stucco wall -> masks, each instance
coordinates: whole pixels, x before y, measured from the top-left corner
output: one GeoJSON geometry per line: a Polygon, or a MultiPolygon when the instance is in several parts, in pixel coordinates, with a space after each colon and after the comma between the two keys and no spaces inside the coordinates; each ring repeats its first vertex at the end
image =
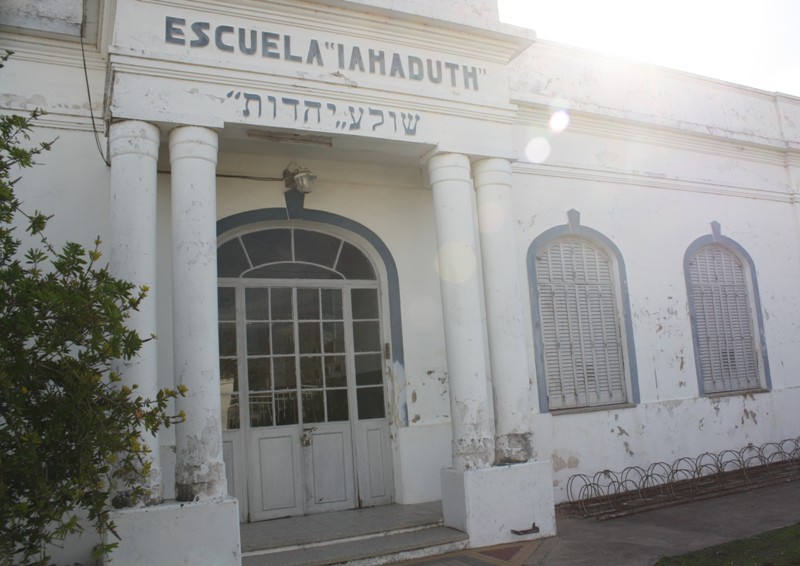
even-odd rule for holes
{"type": "Polygon", "coordinates": [[[578,209],[582,225],[598,230],[618,246],[626,267],[641,403],[634,407],[569,414],[544,414],[535,416],[537,454],[552,457],[556,502],[566,500],[566,483],[571,474],[613,470],[730,449],[798,436],[800,418],[790,408],[800,395],[800,359],[796,350],[798,297],[794,287],[800,268],[795,180],[786,164],[797,159],[785,150],[794,144],[792,130],[797,100],[670,71],[613,60],[549,43],[536,46],[513,64],[512,90],[521,107],[514,140],[521,159],[515,166],[515,202],[519,264],[524,267],[530,241],[549,228],[567,223],[567,210],[578,209]],[[697,238],[711,233],[711,221],[720,222],[723,235],[736,241],[748,251],[756,268],[773,392],[715,398],[699,397],[683,263],[686,248],[697,238]],[[547,123],[556,111],[566,111],[571,121],[563,132],[554,131],[547,123]]]}
{"type": "MultiPolygon", "coordinates": [[[[214,118],[222,139],[218,171],[228,174],[278,177],[288,162],[299,159],[319,177],[315,188],[306,198],[306,207],[344,216],[376,232],[397,263],[403,325],[405,398],[409,425],[398,428],[395,443],[397,498],[406,503],[440,497],[438,469],[449,464],[449,394],[431,193],[420,157],[440,141],[465,151],[514,155],[514,220],[528,334],[527,352],[534,407],[538,407],[527,264],[528,246],[543,231],[565,223],[568,209],[579,210],[582,224],[603,233],[618,246],[626,265],[641,403],[635,407],[558,415],[534,414],[535,451],[538,459],[552,459],[556,500],[564,501],[566,481],[572,473],[590,473],[786,438],[800,434],[800,354],[797,350],[800,261],[797,193],[800,189],[800,100],[556,45],[539,42],[502,71],[497,56],[488,56],[487,71],[500,78],[480,92],[443,92],[437,87],[423,84],[425,97],[415,96],[415,83],[369,76],[360,88],[324,69],[310,79],[285,62],[293,76],[274,78],[250,61],[238,61],[234,78],[253,80],[258,88],[325,88],[338,101],[355,100],[368,106],[371,94],[425,114],[414,151],[393,153],[399,146],[380,146],[380,132],[360,144],[308,152],[291,145],[263,145],[255,139],[232,138],[230,118],[246,122],[231,108],[214,118]],[[749,252],[756,267],[773,392],[699,399],[683,269],[685,248],[697,238],[710,233],[712,220],[749,252]],[[554,132],[547,124],[555,110],[567,111],[571,121],[564,132],[554,132]],[[480,119],[491,121],[487,134],[480,119]]],[[[28,206],[57,214],[50,224],[53,241],[74,240],[88,244],[109,232],[109,172],[97,152],[78,45],[3,33],[0,40],[19,52],[0,73],[0,110],[20,112],[40,106],[49,112],[35,132],[35,141],[60,137],[52,152],[41,157],[42,166],[27,171],[20,188],[28,206]]],[[[169,174],[159,174],[158,334],[160,382],[172,386],[169,174]]],[[[222,218],[251,209],[284,207],[282,183],[225,178],[218,181],[217,217],[222,218]]],[[[102,118],[106,65],[100,51],[88,45],[88,71],[95,115],[102,118]]],[[[135,27],[120,19],[118,42],[132,61],[146,45],[135,27]]],[[[178,99],[152,99],[165,104],[195,99],[219,108],[229,84],[206,78],[220,96],[213,101],[203,92],[184,91],[178,99]]],[[[170,429],[161,436],[167,494],[171,494],[171,445],[175,442],[170,429]]],[[[436,34],[413,25],[403,47],[411,53],[436,34]]],[[[186,48],[168,67],[174,73],[194,67],[196,52],[186,48]]],[[[174,77],[161,68],[163,77],[138,76],[136,85],[155,84],[167,93],[174,77]]],[[[470,41],[447,32],[437,48],[448,55],[470,41]]],[[[212,76],[228,63],[225,53],[204,54],[212,76]]],[[[373,14],[360,19],[380,32],[390,25],[373,14]]],[[[137,95],[109,91],[118,110],[137,95]]],[[[163,19],[147,30],[160,43],[163,19]]],[[[347,28],[347,42],[357,43],[361,29],[347,28]]],[[[104,122],[97,122],[101,149],[106,150],[104,122]]],[[[165,105],[152,115],[168,121],[171,110],[165,105]]],[[[170,168],[166,149],[162,145],[161,170],[170,168]]],[[[289,30],[304,41],[313,35],[307,30],[289,30]]],[[[175,47],[158,44],[158,57],[175,47]]],[[[224,22],[250,21],[240,13],[224,22]]],[[[181,86],[197,79],[186,72],[181,86]]],[[[380,45],[374,34],[364,46],[380,45]]],[[[374,2],[378,7],[391,8],[391,2],[374,2]]]]}

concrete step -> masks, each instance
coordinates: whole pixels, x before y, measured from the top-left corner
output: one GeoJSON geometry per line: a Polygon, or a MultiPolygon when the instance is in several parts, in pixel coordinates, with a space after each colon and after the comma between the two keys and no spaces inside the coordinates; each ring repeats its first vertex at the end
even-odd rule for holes
{"type": "Polygon", "coordinates": [[[430,502],[411,505],[400,505],[396,504],[328,513],[311,514],[251,523],[243,523],[240,527],[242,549],[243,553],[281,548],[286,550],[292,547],[306,546],[352,538],[361,538],[369,536],[437,526],[442,524],[441,502],[430,502]]]}
{"type": "Polygon", "coordinates": [[[435,525],[429,525],[354,536],[337,540],[328,540],[297,545],[247,551],[243,552],[243,566],[314,566],[344,564],[359,566],[384,564],[461,550],[467,546],[468,536],[460,531],[435,525]]]}

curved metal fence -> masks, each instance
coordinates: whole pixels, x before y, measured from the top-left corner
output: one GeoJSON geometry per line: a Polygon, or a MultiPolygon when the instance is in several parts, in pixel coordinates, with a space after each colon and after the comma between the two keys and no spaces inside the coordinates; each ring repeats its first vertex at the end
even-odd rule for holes
{"type": "Polygon", "coordinates": [[[769,442],[759,446],[750,444],[739,450],[726,450],[716,453],[706,452],[694,458],[682,457],[671,463],[657,462],[646,467],[632,466],[619,471],[604,470],[591,475],[577,474],[570,477],[567,486],[569,503],[566,510],[585,516],[608,518],[673,504],[681,501],[711,497],[726,493],[800,478],[800,437],[776,442],[769,442]]]}

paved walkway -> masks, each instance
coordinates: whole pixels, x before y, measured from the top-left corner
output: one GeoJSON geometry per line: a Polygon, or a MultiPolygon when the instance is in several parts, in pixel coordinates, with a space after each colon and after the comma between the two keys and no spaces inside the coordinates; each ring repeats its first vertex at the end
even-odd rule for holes
{"type": "Polygon", "coordinates": [[[791,525],[800,522],[800,480],[641,513],[611,520],[579,519],[558,519],[557,524],[558,535],[550,538],[489,548],[474,549],[431,558],[399,563],[406,565],[469,566],[500,565],[585,566],[651,566],[663,556],[677,555],[791,525]]]}

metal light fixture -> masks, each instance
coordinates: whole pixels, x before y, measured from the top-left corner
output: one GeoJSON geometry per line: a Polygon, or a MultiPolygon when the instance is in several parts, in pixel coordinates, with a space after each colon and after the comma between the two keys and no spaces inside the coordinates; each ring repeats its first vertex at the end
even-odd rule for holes
{"type": "Polygon", "coordinates": [[[303,194],[311,193],[313,184],[316,178],[309,169],[300,167],[294,163],[290,163],[283,172],[283,178],[286,188],[290,190],[294,189],[303,194]],[[291,168],[293,164],[296,168],[291,168]]]}

